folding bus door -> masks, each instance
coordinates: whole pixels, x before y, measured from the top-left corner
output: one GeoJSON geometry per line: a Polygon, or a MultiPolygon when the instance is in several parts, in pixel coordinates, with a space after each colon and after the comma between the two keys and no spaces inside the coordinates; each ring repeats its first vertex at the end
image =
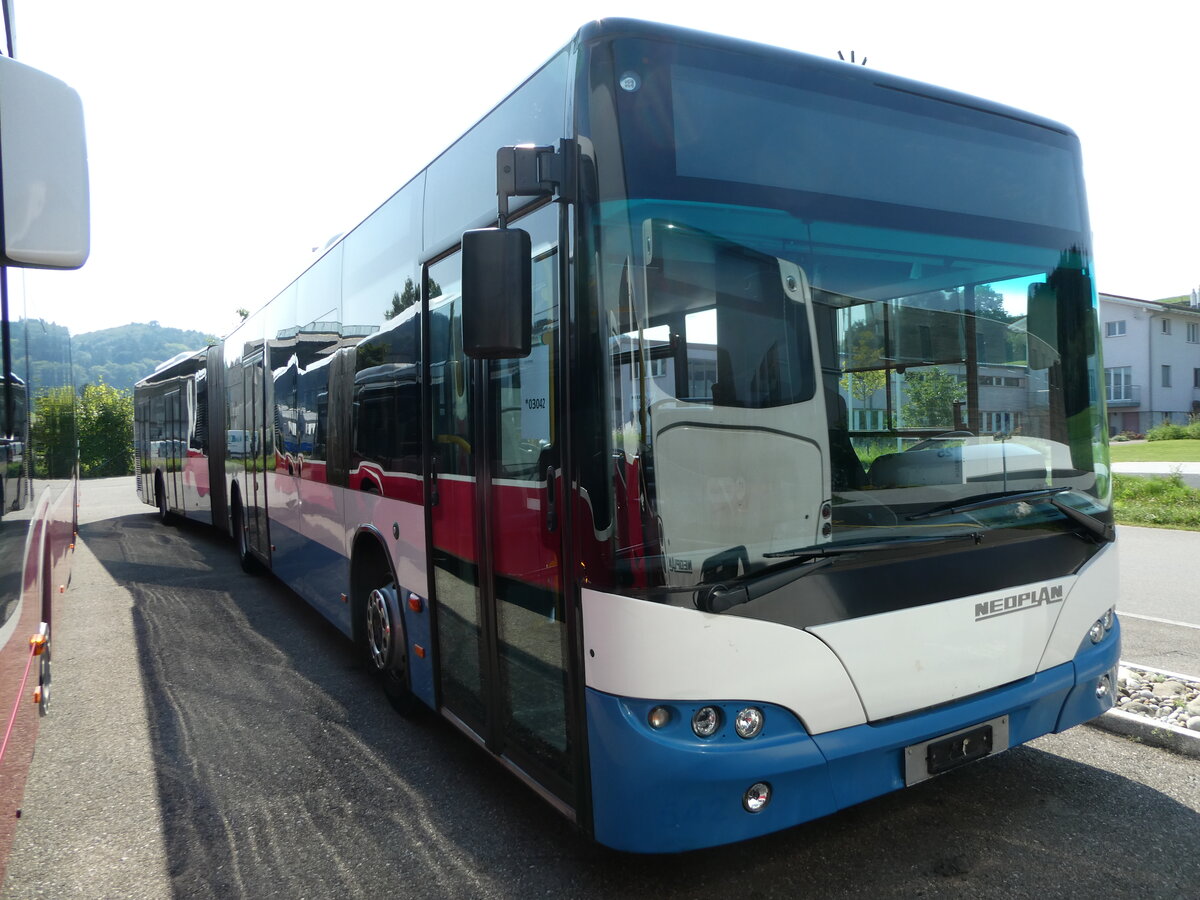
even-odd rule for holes
{"type": "Polygon", "coordinates": [[[265,560],[271,561],[267,517],[267,489],[266,480],[268,468],[274,468],[273,441],[269,440],[270,429],[274,426],[266,420],[265,363],[263,351],[259,350],[243,359],[243,398],[246,421],[242,451],[245,469],[243,504],[245,509],[248,545],[265,560]]]}
{"type": "Polygon", "coordinates": [[[437,610],[442,707],[469,727],[494,752],[509,761],[568,809],[575,805],[570,721],[568,715],[567,638],[563,605],[562,500],[559,435],[555,406],[559,382],[558,325],[558,207],[547,207],[513,224],[530,231],[534,249],[533,352],[522,360],[469,361],[462,352],[459,293],[460,261],[456,254],[429,267],[430,300],[430,380],[433,465],[431,510],[433,586],[437,610]]]}

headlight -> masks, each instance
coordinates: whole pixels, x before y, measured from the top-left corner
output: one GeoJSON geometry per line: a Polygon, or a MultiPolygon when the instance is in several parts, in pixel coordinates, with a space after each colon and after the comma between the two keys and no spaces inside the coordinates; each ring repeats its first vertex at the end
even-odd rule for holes
{"type": "Polygon", "coordinates": [[[711,706],[705,706],[696,711],[692,718],[692,730],[699,737],[705,738],[710,737],[719,729],[721,722],[720,710],[711,706]]]}
{"type": "Polygon", "coordinates": [[[1105,636],[1106,630],[1102,619],[1096,621],[1089,630],[1088,636],[1093,644],[1097,644],[1101,642],[1105,636]]]}
{"type": "Polygon", "coordinates": [[[771,796],[771,788],[769,784],[764,782],[760,782],[751,786],[745,793],[743,799],[743,805],[747,812],[758,813],[769,803],[771,796]]]}
{"type": "Polygon", "coordinates": [[[763,711],[755,707],[748,707],[739,711],[734,722],[735,730],[739,737],[746,739],[754,738],[761,732],[764,721],[763,711]]]}

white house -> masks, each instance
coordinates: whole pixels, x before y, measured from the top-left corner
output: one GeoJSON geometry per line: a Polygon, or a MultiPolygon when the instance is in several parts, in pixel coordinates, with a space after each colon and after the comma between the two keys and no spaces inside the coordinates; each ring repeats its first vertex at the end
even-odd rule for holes
{"type": "Polygon", "coordinates": [[[1152,426],[1167,421],[1185,425],[1193,415],[1200,415],[1200,299],[1194,291],[1189,302],[1162,303],[1108,294],[1099,294],[1100,318],[1102,323],[1105,388],[1110,434],[1124,431],[1144,433],[1152,426]]]}

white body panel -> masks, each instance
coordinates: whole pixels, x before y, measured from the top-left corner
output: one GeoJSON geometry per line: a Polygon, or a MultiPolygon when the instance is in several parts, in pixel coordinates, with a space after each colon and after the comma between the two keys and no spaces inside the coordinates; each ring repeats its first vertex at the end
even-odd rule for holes
{"type": "Polygon", "coordinates": [[[1093,623],[1117,605],[1119,572],[1118,542],[1108,544],[1079,571],[1075,587],[1068,603],[1064,604],[1039,666],[1040,672],[1073,659],[1079,649],[1082,638],[1093,623]]]}
{"type": "Polygon", "coordinates": [[[345,553],[349,558],[352,543],[362,525],[371,525],[387,541],[398,581],[401,586],[424,597],[429,597],[429,581],[425,563],[426,557],[424,507],[415,504],[382,497],[367,492],[340,489],[344,506],[346,543],[345,553]],[[393,526],[398,527],[399,537],[394,537],[393,526]]]}
{"type": "Polygon", "coordinates": [[[1034,674],[1074,658],[1090,625],[1116,603],[1115,554],[1110,545],[1076,576],[1030,583],[924,606],[813,627],[809,630],[828,644],[847,667],[869,720],[877,720],[960,699],[1034,674]],[[980,606],[987,606],[989,611],[980,617],[980,606]]]}
{"type": "Polygon", "coordinates": [[[583,589],[586,682],[589,687],[619,696],[670,701],[743,700],[777,704],[795,712],[812,735],[907,713],[959,699],[1027,677],[1074,659],[1090,625],[1116,604],[1116,546],[1108,544],[1078,574],[804,630],[753,619],[712,614],[583,589]]]}
{"type": "Polygon", "coordinates": [[[811,733],[820,733],[865,723],[864,711],[843,666],[826,645],[805,631],[764,621],[711,614],[583,589],[582,593],[587,687],[619,696],[680,701],[746,700],[781,705],[797,714],[811,733]]]}

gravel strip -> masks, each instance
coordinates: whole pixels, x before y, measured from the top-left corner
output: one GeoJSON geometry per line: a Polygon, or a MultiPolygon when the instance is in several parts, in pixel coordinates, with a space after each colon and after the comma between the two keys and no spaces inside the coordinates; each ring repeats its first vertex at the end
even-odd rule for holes
{"type": "Polygon", "coordinates": [[[1193,677],[1122,663],[1118,672],[1118,693],[1116,708],[1126,713],[1142,717],[1156,724],[1168,724],[1200,733],[1200,680],[1193,677]]]}

